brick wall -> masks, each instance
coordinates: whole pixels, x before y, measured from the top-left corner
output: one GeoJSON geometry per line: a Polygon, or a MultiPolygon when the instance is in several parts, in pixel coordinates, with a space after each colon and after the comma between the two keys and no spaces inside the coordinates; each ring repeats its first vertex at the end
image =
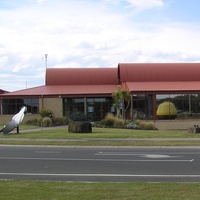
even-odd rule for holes
{"type": "MultiPolygon", "coordinates": [[[[11,121],[13,116],[14,116],[14,114],[12,115],[0,115],[0,125],[3,125],[11,121]]],[[[41,118],[39,114],[25,114],[24,118],[22,122],[22,123],[26,123],[27,119],[28,120],[37,119],[35,118],[40,119],[41,118]]]]}
{"type": "Polygon", "coordinates": [[[62,98],[40,98],[39,101],[39,109],[41,110],[42,108],[45,109],[51,110],[55,116],[56,117],[62,117],[63,115],[63,109],[62,98]]]}
{"type": "MultiPolygon", "coordinates": [[[[39,110],[43,109],[41,108],[47,109],[52,111],[56,118],[57,117],[61,117],[63,116],[63,112],[62,98],[40,98],[39,101],[39,110]]],[[[5,124],[12,120],[12,117],[15,115],[13,114],[11,115],[0,115],[0,125],[5,124]]],[[[39,114],[26,114],[22,123],[24,123],[28,120],[35,119],[35,118],[39,119],[41,118],[39,114]]]]}
{"type": "Polygon", "coordinates": [[[155,126],[160,130],[173,130],[184,129],[186,130],[191,127],[194,127],[194,125],[198,125],[200,128],[200,119],[176,119],[178,120],[174,119],[176,120],[156,120],[155,122],[155,126]]]}

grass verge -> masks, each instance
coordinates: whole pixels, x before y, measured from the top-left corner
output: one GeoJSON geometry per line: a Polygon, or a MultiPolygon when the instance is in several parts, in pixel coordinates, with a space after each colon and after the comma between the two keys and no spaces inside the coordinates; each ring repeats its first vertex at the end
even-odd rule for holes
{"type": "Polygon", "coordinates": [[[68,133],[67,127],[56,127],[52,129],[46,128],[34,130],[26,129],[21,129],[21,134],[10,134],[5,136],[3,135],[0,136],[0,144],[21,145],[59,145],[88,146],[200,146],[200,134],[190,134],[185,130],[168,130],[170,131],[162,130],[135,130],[125,129],[93,128],[93,133],[83,134],[68,133]],[[70,139],[84,139],[81,141],[70,141],[70,139]],[[180,138],[185,138],[185,140],[180,140],[180,138]],[[167,140],[166,138],[171,138],[171,140],[167,140]],[[161,138],[164,140],[157,140],[161,138]],[[154,140],[147,140],[149,139],[156,139],[154,140]],[[60,139],[59,141],[55,139],[60,139]]]}
{"type": "Polygon", "coordinates": [[[185,130],[143,130],[127,129],[105,128],[94,128],[92,129],[92,133],[80,133],[82,134],[74,133],[68,133],[67,127],[61,127],[63,128],[55,127],[53,128],[46,128],[40,129],[42,128],[34,129],[25,129],[21,130],[21,134],[11,134],[0,137],[11,138],[29,138],[36,139],[34,138],[43,139],[47,138],[50,139],[70,139],[91,138],[102,138],[117,139],[121,138],[123,139],[146,138],[200,138],[200,134],[190,134],[185,130]]]}
{"type": "MultiPolygon", "coordinates": [[[[0,180],[0,200],[22,200],[27,199],[31,200],[35,199],[40,200],[58,200],[62,199],[85,200],[127,200],[132,199],[141,200],[145,199],[152,200],[159,199],[182,200],[187,199],[194,200],[199,199],[200,192],[200,183],[92,183],[70,182],[50,182],[34,181],[0,180]]],[[[0,144],[31,145],[63,145],[108,146],[200,146],[200,140],[186,141],[188,140],[175,140],[181,138],[200,138],[200,134],[188,134],[186,130],[184,131],[150,131],[138,130],[116,129],[103,129],[93,128],[93,134],[71,134],[67,132],[67,128],[45,129],[35,131],[26,130],[26,128],[22,134],[12,134],[5,136],[0,136],[0,144]],[[150,141],[146,140],[142,141],[130,140],[122,141],[119,139],[144,139],[146,138],[173,138],[173,141],[155,141],[157,140],[150,141]],[[115,141],[103,140],[97,141],[93,140],[77,141],[53,141],[55,139],[80,139],[85,139],[99,138],[106,139],[115,139],[115,141]],[[42,141],[42,139],[52,139],[52,141],[42,141]],[[26,141],[22,140],[15,140],[16,138],[27,139],[26,141]],[[9,140],[1,140],[1,138],[6,138],[9,140]]]]}
{"type": "Polygon", "coordinates": [[[192,184],[184,183],[99,183],[63,182],[53,182],[31,181],[24,181],[2,180],[0,183],[0,200],[27,200],[27,199],[31,200],[35,199],[40,200],[59,200],[63,199],[68,200],[106,200],[127,200],[131,199],[141,200],[145,199],[152,200],[158,199],[173,200],[184,200],[188,199],[193,200],[199,199],[200,189],[200,183],[190,183],[192,184]]]}
{"type": "Polygon", "coordinates": [[[5,145],[42,145],[61,146],[119,146],[123,147],[128,146],[150,146],[148,147],[155,146],[163,146],[167,147],[180,146],[178,147],[185,146],[196,146],[196,147],[200,146],[200,141],[180,141],[176,140],[164,141],[147,141],[149,140],[141,141],[119,141],[121,140],[115,141],[89,141],[91,140],[85,141],[53,141],[31,140],[27,141],[9,140],[4,141],[0,140],[0,144],[5,145]]]}

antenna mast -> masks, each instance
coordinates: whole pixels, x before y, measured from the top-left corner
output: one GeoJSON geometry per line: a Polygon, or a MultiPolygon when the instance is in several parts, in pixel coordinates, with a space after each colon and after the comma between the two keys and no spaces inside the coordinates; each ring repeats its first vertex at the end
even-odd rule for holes
{"type": "Polygon", "coordinates": [[[45,54],[45,59],[46,69],[47,67],[47,60],[48,54],[45,54]]]}

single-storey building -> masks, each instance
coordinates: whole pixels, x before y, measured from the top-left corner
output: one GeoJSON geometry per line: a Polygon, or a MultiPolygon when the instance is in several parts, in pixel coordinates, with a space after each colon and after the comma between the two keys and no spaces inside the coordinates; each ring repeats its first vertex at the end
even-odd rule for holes
{"type": "Polygon", "coordinates": [[[4,94],[9,92],[1,89],[0,90],[0,94],[4,94]]]}
{"type": "Polygon", "coordinates": [[[0,94],[0,118],[1,120],[14,114],[24,105],[28,108],[28,116],[32,118],[37,116],[40,109],[51,109],[56,117],[68,116],[76,112],[82,112],[86,114],[89,120],[96,121],[103,119],[108,112],[116,112],[112,105],[113,103],[112,94],[115,89],[116,91],[119,84],[131,94],[131,99],[130,106],[127,112],[127,117],[131,119],[144,119],[155,120],[158,118],[157,113],[157,109],[160,104],[164,102],[171,102],[175,105],[177,112],[177,118],[200,118],[200,63],[119,63],[117,68],[46,68],[46,74],[45,85],[37,87],[6,93],[0,94]]]}

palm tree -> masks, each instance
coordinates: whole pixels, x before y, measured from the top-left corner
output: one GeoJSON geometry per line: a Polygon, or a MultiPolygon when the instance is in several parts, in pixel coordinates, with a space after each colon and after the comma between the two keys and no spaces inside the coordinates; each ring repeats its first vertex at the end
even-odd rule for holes
{"type": "Polygon", "coordinates": [[[128,91],[121,88],[123,87],[119,86],[117,87],[117,91],[113,91],[112,95],[113,101],[114,99],[113,108],[114,106],[117,110],[117,117],[119,118],[121,114],[120,109],[122,110],[122,116],[125,121],[126,119],[126,112],[129,106],[130,100],[131,99],[130,95],[128,91]]]}

